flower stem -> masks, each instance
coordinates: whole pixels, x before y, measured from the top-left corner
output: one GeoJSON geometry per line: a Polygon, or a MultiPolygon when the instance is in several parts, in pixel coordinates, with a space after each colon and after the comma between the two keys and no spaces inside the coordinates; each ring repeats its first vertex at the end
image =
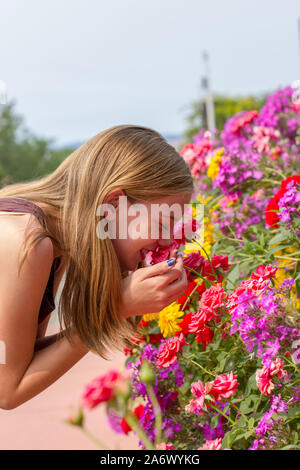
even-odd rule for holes
{"type": "Polygon", "coordinates": [[[148,395],[151,401],[155,417],[155,446],[161,443],[161,436],[162,422],[161,409],[156,397],[155,393],[153,389],[152,385],[147,385],[147,389],[148,395]]]}
{"type": "Polygon", "coordinates": [[[99,446],[97,447],[103,448],[105,450],[112,450],[103,443],[95,436],[83,426],[81,428],[82,430],[87,436],[90,439],[95,443],[99,446]]]}
{"type": "Polygon", "coordinates": [[[136,433],[145,446],[148,450],[154,450],[154,447],[152,443],[151,443],[146,435],[139,425],[135,416],[130,410],[125,417],[126,421],[136,433]]]}
{"type": "Polygon", "coordinates": [[[235,424],[233,420],[230,418],[224,413],[216,407],[210,403],[209,402],[209,406],[220,414],[224,417],[233,425],[235,424]]]}
{"type": "Polygon", "coordinates": [[[196,365],[202,369],[208,374],[214,377],[215,379],[215,375],[214,374],[210,372],[201,365],[195,361],[191,359],[189,359],[192,363],[196,365]]]}

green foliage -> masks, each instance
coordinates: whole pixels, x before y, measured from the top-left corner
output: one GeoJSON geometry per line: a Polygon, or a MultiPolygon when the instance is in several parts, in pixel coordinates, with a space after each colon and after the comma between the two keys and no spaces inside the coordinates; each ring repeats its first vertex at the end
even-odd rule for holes
{"type": "MultiPolygon", "coordinates": [[[[246,111],[255,110],[259,111],[263,105],[265,101],[266,94],[262,94],[258,96],[227,96],[215,94],[214,97],[214,101],[216,124],[217,129],[222,130],[227,119],[231,118],[235,114],[243,110],[246,111]]],[[[203,104],[198,101],[193,101],[189,107],[190,111],[187,117],[186,116],[187,127],[184,133],[185,142],[181,146],[192,141],[192,136],[196,135],[203,126],[203,104]]]]}
{"type": "Polygon", "coordinates": [[[34,136],[23,124],[23,118],[15,112],[15,102],[13,101],[5,105],[0,105],[0,187],[13,183],[31,180],[48,174],[57,168],[57,167],[73,149],[65,149],[57,151],[51,149],[55,139],[45,139],[34,136]]]}

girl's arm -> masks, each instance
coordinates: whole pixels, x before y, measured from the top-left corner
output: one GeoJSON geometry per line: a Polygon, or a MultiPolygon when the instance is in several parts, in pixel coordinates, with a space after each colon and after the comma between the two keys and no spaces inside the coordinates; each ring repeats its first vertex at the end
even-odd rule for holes
{"type": "MultiPolygon", "coordinates": [[[[9,410],[15,408],[40,393],[59,378],[86,354],[88,350],[81,342],[75,333],[72,336],[74,340],[71,344],[66,338],[61,338],[38,351],[34,350],[38,329],[38,316],[41,303],[50,273],[53,257],[53,246],[50,238],[45,238],[37,244],[27,257],[18,276],[18,255],[23,242],[23,231],[13,223],[0,222],[0,341],[4,344],[5,354],[5,360],[0,362],[0,408],[9,410]]],[[[35,219],[32,223],[40,223],[35,219]]]]}
{"type": "MultiPolygon", "coordinates": [[[[29,400],[44,390],[64,374],[80,360],[88,351],[88,350],[81,342],[77,335],[74,332],[72,336],[73,341],[73,345],[65,338],[57,338],[54,342],[44,345],[42,349],[36,352],[24,375],[14,389],[12,395],[5,404],[4,409],[12,409],[17,407],[23,403],[29,400]]],[[[46,337],[40,339],[48,339],[46,337]]],[[[58,335],[51,335],[50,337],[58,335]]]]}

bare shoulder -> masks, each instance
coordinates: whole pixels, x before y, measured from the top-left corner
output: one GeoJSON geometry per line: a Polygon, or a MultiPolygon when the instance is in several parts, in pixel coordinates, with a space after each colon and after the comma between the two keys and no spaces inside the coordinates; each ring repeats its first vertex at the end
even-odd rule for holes
{"type": "MultiPolygon", "coordinates": [[[[24,214],[10,214],[7,216],[1,214],[0,221],[0,264],[4,256],[7,261],[12,256],[11,260],[22,247],[26,231],[36,228],[40,226],[38,219],[32,213],[28,213],[24,214]]],[[[51,266],[53,259],[53,245],[52,240],[48,237],[46,237],[38,242],[34,248],[28,255],[28,259],[32,262],[39,262],[51,266]]]]}

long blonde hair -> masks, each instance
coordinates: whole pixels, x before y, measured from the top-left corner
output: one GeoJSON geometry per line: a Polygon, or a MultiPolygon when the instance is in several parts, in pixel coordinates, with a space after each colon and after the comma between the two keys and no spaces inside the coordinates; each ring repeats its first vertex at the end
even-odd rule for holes
{"type": "Polygon", "coordinates": [[[22,260],[22,264],[31,248],[44,237],[50,237],[68,261],[66,277],[58,307],[58,314],[61,332],[64,324],[67,330],[63,333],[70,339],[69,328],[73,326],[84,344],[92,351],[105,358],[108,348],[112,347],[121,350],[136,334],[139,317],[124,319],[119,313],[122,274],[116,253],[110,238],[100,239],[96,232],[97,223],[96,210],[110,192],[122,188],[130,201],[147,201],[180,193],[192,193],[194,189],[193,179],[189,167],[173,146],[169,144],[161,134],[149,128],[135,125],[118,125],[98,133],[73,152],[50,175],[28,182],[8,185],[0,190],[0,197],[19,197],[35,202],[45,204],[45,219],[51,218],[58,230],[54,235],[47,224],[45,229],[40,228],[25,251],[22,260]]]}

